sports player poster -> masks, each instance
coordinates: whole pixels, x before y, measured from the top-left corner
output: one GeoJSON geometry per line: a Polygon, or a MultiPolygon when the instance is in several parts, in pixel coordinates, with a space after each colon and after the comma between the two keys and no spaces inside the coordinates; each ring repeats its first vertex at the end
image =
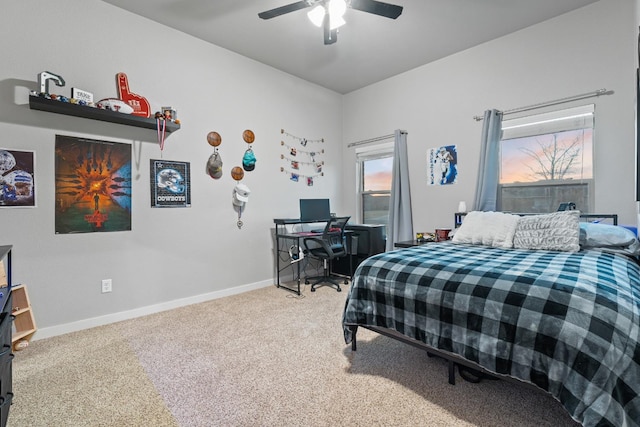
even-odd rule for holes
{"type": "Polygon", "coordinates": [[[427,153],[428,173],[428,185],[446,185],[455,183],[457,180],[458,169],[457,168],[457,150],[455,145],[448,146],[443,146],[436,148],[429,149],[427,153]]]}
{"type": "Polygon", "coordinates": [[[122,231],[131,231],[131,145],[128,144],[66,136],[56,135],[55,156],[55,234],[122,231]]]}
{"type": "Polygon", "coordinates": [[[34,172],[35,156],[33,151],[23,151],[7,149],[0,149],[0,207],[35,207],[35,185],[34,172]]]}
{"type": "Polygon", "coordinates": [[[151,207],[191,207],[190,179],[190,163],[186,162],[150,159],[151,207]]]}

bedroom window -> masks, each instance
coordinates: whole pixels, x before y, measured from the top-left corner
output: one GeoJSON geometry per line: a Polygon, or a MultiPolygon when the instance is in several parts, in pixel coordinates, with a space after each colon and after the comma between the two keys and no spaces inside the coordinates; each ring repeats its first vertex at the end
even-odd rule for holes
{"type": "Polygon", "coordinates": [[[593,148],[594,104],[509,120],[504,120],[502,124],[503,135],[500,144],[500,179],[498,187],[498,209],[503,211],[541,213],[556,211],[560,203],[573,202],[580,211],[589,213],[593,210],[593,148]]]}
{"type": "Polygon", "coordinates": [[[391,186],[393,157],[393,144],[385,144],[374,148],[362,149],[356,152],[357,159],[358,181],[358,199],[360,218],[362,224],[382,224],[386,225],[388,221],[391,186]]]}

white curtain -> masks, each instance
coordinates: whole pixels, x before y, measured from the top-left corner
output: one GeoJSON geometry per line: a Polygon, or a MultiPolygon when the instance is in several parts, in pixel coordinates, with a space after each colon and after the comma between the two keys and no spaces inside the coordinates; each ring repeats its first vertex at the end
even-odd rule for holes
{"type": "Polygon", "coordinates": [[[474,209],[480,211],[495,211],[497,206],[497,202],[499,175],[499,143],[501,139],[502,117],[502,112],[494,109],[485,111],[482,133],[480,159],[476,187],[474,209]]]}
{"type": "Polygon", "coordinates": [[[396,130],[394,134],[395,140],[392,173],[392,181],[389,206],[389,219],[387,232],[386,249],[388,251],[394,249],[394,243],[400,241],[413,240],[414,236],[413,231],[408,163],[407,136],[406,132],[396,130]]]}

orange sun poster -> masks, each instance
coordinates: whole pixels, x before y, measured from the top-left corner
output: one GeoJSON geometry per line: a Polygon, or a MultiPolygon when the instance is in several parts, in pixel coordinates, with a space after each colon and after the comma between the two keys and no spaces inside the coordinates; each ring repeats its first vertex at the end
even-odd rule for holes
{"type": "Polygon", "coordinates": [[[131,231],[131,146],[127,144],[66,136],[56,135],[55,152],[55,234],[121,231],[131,231]]]}

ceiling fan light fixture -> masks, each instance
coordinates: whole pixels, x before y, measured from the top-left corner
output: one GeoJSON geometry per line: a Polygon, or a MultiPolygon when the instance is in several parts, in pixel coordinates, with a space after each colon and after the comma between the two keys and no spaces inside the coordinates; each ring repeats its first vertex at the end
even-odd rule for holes
{"type": "Polygon", "coordinates": [[[333,30],[338,28],[345,24],[346,22],[341,16],[337,16],[335,17],[332,15],[330,15],[330,29],[333,30]]]}
{"type": "Polygon", "coordinates": [[[323,23],[324,17],[326,13],[324,6],[320,5],[317,6],[307,13],[307,15],[310,21],[316,26],[320,28],[321,27],[323,23]]]}
{"type": "Polygon", "coordinates": [[[316,26],[321,28],[326,15],[329,15],[330,25],[331,30],[337,29],[346,23],[343,17],[346,11],[347,7],[345,0],[331,0],[327,3],[319,4],[307,13],[309,20],[316,26]]]}
{"type": "Polygon", "coordinates": [[[333,20],[337,20],[337,18],[342,18],[346,11],[347,6],[345,0],[330,0],[328,10],[330,15],[333,20]]]}

